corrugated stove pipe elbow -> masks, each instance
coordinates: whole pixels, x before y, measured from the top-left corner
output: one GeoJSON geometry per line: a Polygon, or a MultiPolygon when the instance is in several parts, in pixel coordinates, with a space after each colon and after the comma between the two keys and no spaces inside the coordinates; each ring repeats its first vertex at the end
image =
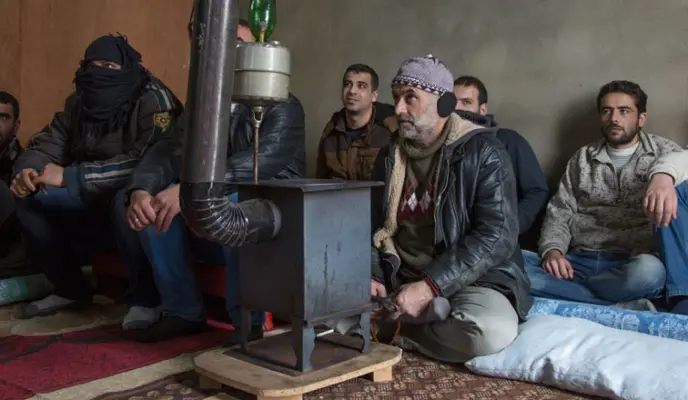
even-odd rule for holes
{"type": "Polygon", "coordinates": [[[229,202],[228,195],[228,184],[224,181],[230,124],[238,13],[238,0],[194,0],[193,32],[186,111],[187,123],[182,163],[180,196],[181,212],[191,230],[198,236],[225,246],[239,246],[248,242],[254,243],[272,239],[280,229],[281,214],[275,204],[268,200],[254,199],[238,203],[229,202]]]}

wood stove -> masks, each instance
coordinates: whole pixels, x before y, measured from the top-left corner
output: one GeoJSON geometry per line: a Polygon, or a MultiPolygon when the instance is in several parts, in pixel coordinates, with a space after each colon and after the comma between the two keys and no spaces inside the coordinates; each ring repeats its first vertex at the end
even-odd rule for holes
{"type": "MultiPolygon", "coordinates": [[[[315,346],[315,325],[347,317],[358,317],[363,342],[357,353],[370,351],[370,312],[373,308],[370,291],[371,255],[371,188],[383,184],[379,182],[304,179],[300,180],[275,180],[238,184],[239,200],[265,199],[274,203],[279,210],[281,218],[279,233],[270,241],[245,245],[240,248],[240,302],[242,309],[242,337],[246,338],[250,324],[249,310],[269,311],[275,318],[292,322],[292,347],[297,361],[291,367],[300,372],[312,371],[311,355],[315,346]]],[[[241,351],[246,355],[251,355],[251,349],[244,340],[241,351]]]]}

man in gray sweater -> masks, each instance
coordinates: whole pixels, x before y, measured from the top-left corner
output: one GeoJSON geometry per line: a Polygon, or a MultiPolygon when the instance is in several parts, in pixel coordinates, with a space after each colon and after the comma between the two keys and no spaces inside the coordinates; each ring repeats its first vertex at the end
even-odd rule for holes
{"type": "Polygon", "coordinates": [[[647,299],[658,297],[664,288],[666,277],[665,265],[654,254],[656,247],[650,222],[644,214],[643,203],[650,170],[661,156],[681,150],[680,146],[670,140],[646,133],[642,130],[647,118],[646,110],[647,96],[636,83],[625,81],[613,81],[601,87],[597,100],[603,139],[579,149],[569,161],[556,194],[549,202],[539,244],[540,255],[524,251],[526,270],[531,280],[531,293],[535,296],[555,298],[604,305],[616,304],[624,307],[650,309],[654,308],[647,299]]]}

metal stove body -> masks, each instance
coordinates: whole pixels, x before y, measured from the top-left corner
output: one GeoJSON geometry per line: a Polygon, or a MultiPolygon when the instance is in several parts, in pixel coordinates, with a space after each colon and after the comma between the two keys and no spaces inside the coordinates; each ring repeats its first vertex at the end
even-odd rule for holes
{"type": "MultiPolygon", "coordinates": [[[[279,233],[270,241],[242,246],[240,250],[240,298],[243,320],[240,328],[250,327],[249,309],[270,311],[277,319],[291,321],[293,350],[296,356],[295,370],[306,371],[311,369],[310,357],[315,345],[315,325],[348,317],[358,316],[363,339],[362,352],[370,351],[370,314],[371,218],[370,202],[371,190],[378,183],[335,180],[276,180],[239,185],[239,201],[258,198],[272,201],[281,212],[281,227],[279,233]]],[[[243,349],[250,352],[249,346],[244,345],[243,349]]]]}
{"type": "Polygon", "coordinates": [[[243,354],[253,353],[245,341],[251,324],[248,309],[272,312],[276,318],[292,322],[291,345],[296,359],[293,369],[302,372],[312,370],[311,356],[315,346],[315,324],[357,315],[363,338],[358,353],[370,351],[370,276],[371,254],[370,204],[371,188],[380,183],[320,180],[277,180],[259,181],[259,133],[264,111],[289,98],[290,51],[278,42],[236,43],[239,0],[195,0],[187,104],[187,125],[182,162],[180,200],[182,214],[191,230],[199,236],[226,246],[239,247],[240,260],[243,354]],[[225,182],[228,135],[233,101],[251,108],[254,133],[254,181],[245,183],[225,182]],[[239,187],[239,203],[231,203],[226,196],[231,184],[239,187]]]}

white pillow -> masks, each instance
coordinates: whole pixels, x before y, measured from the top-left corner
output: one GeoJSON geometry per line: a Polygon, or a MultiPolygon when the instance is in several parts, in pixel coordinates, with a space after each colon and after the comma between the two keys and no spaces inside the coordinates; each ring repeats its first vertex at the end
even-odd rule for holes
{"type": "Polygon", "coordinates": [[[688,342],[615,329],[582,319],[550,315],[533,318],[519,326],[519,335],[512,344],[500,352],[492,355],[476,357],[466,363],[467,368],[476,373],[496,377],[539,383],[581,393],[616,399],[660,400],[688,399],[688,342]]]}

